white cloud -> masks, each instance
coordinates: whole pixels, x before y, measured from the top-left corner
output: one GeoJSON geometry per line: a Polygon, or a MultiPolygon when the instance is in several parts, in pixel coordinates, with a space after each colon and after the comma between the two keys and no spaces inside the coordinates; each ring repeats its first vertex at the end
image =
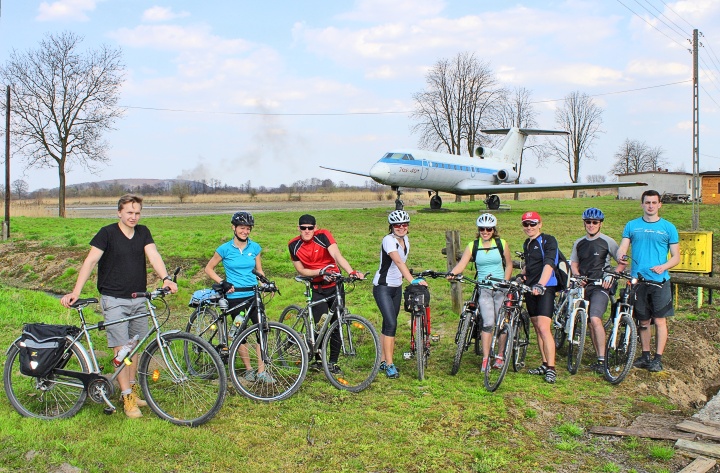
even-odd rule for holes
{"type": "Polygon", "coordinates": [[[155,6],[144,11],[142,15],[142,21],[147,22],[158,22],[167,21],[171,20],[190,16],[189,12],[184,11],[178,12],[174,12],[171,8],[167,7],[155,6]]]}
{"type": "Polygon", "coordinates": [[[669,63],[656,60],[641,59],[630,61],[626,70],[630,73],[645,76],[657,76],[661,77],[674,76],[679,76],[683,78],[689,78],[692,72],[689,64],[673,63],[669,63]]]}
{"type": "Polygon", "coordinates": [[[86,13],[95,9],[96,5],[96,0],[59,0],[51,3],[47,2],[42,2],[38,8],[38,14],[35,18],[39,21],[88,21],[89,19],[86,13]]]}
{"type": "Polygon", "coordinates": [[[173,25],[143,25],[133,28],[122,28],[109,34],[122,45],[133,47],[175,51],[199,51],[205,53],[215,52],[227,55],[249,50],[251,44],[247,41],[242,39],[227,39],[211,34],[209,27],[201,26],[184,27],[173,25]]]}
{"type": "Polygon", "coordinates": [[[336,16],[336,19],[372,22],[391,22],[401,20],[406,21],[410,21],[414,19],[436,16],[445,8],[445,2],[438,0],[394,0],[392,3],[385,0],[356,0],[354,10],[336,16]]]}

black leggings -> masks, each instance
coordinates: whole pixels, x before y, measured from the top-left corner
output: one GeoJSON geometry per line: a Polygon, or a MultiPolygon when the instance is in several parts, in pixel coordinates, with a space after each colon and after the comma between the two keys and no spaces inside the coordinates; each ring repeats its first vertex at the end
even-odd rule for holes
{"type": "MultiPolygon", "coordinates": [[[[313,317],[316,327],[323,314],[332,315],[331,324],[335,318],[334,313],[337,298],[335,295],[337,288],[333,287],[312,289],[312,302],[320,300],[333,295],[327,302],[313,306],[313,317]]],[[[330,343],[330,363],[337,363],[341,346],[340,329],[332,332],[330,343]]],[[[319,359],[319,355],[315,356],[319,359]]]]}
{"type": "Polygon", "coordinates": [[[395,337],[397,328],[397,319],[399,314],[400,306],[402,299],[402,286],[395,287],[378,285],[373,287],[373,295],[383,318],[382,328],[381,333],[386,336],[395,337]]]}

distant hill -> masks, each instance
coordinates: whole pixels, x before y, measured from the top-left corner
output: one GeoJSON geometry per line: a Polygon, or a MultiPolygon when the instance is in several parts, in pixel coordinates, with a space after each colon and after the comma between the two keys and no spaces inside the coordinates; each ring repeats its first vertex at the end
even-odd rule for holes
{"type": "MultiPolygon", "coordinates": [[[[74,189],[80,191],[91,189],[116,189],[120,188],[131,191],[143,189],[147,189],[170,190],[174,184],[181,183],[189,183],[194,189],[208,187],[204,183],[195,181],[180,179],[144,179],[130,178],[128,179],[117,179],[71,184],[66,186],[67,190],[74,189]]],[[[48,191],[52,193],[58,193],[59,187],[48,189],[38,189],[41,191],[48,191]]]]}

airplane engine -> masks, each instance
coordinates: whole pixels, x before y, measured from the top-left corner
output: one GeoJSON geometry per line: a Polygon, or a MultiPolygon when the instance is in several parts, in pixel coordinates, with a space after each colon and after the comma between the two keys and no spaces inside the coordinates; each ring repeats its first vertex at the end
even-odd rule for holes
{"type": "Polygon", "coordinates": [[[481,146],[480,146],[476,148],[475,152],[475,156],[483,159],[486,158],[491,158],[493,155],[493,150],[489,148],[485,148],[481,146]]]}
{"type": "Polygon", "coordinates": [[[515,171],[507,169],[499,169],[495,175],[496,178],[499,183],[513,182],[517,179],[518,175],[515,171]]]}

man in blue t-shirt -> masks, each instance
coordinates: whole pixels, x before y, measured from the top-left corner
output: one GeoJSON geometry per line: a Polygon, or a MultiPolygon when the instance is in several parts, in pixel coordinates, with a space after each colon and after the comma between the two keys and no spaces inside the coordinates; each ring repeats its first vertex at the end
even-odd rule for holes
{"type": "Polygon", "coordinates": [[[631,272],[634,277],[641,276],[648,280],[660,283],[662,287],[642,284],[638,287],[634,311],[640,323],[640,336],[642,355],[634,364],[635,367],[647,369],[652,372],[658,372],[663,370],[661,359],[668,339],[668,332],[666,318],[674,315],[669,270],[680,262],[679,237],[676,226],[657,215],[662,205],[659,193],[654,190],[646,190],[641,197],[643,216],[627,223],[623,232],[622,239],[617,256],[617,261],[623,261],[632,244],[632,261],[631,272]],[[651,334],[649,329],[652,321],[656,325],[656,353],[654,359],[650,360],[650,344],[651,334]],[[667,259],[668,251],[672,257],[667,259]]]}

